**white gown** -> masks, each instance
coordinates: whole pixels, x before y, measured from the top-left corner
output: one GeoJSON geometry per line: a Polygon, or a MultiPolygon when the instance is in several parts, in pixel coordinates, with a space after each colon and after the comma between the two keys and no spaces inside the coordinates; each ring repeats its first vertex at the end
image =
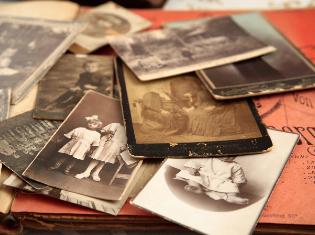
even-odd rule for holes
{"type": "Polygon", "coordinates": [[[78,127],[66,134],[65,135],[67,138],[72,139],[57,152],[66,154],[71,156],[77,159],[82,160],[85,158],[86,153],[90,150],[91,146],[99,146],[100,138],[101,134],[96,131],[90,130],[86,128],[82,127],[78,127]]]}
{"type": "Polygon", "coordinates": [[[127,142],[126,134],[125,133],[125,129],[123,125],[119,123],[111,123],[103,128],[103,131],[110,131],[114,132],[114,133],[113,137],[109,140],[108,141],[106,136],[102,136],[100,143],[98,147],[93,153],[90,157],[96,160],[97,160],[114,164],[116,160],[116,158],[120,155],[122,148],[124,148],[127,142]]]}

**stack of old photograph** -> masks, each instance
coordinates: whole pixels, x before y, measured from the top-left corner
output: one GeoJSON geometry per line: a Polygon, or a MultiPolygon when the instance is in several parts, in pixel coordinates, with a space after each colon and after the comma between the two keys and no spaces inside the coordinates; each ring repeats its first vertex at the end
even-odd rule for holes
{"type": "Polygon", "coordinates": [[[132,193],[131,204],[197,232],[205,234],[252,234],[259,217],[277,181],[299,138],[296,134],[267,129],[263,123],[250,97],[310,88],[315,87],[315,67],[276,28],[258,13],[251,13],[166,23],[163,29],[149,30],[151,24],[148,20],[113,3],[107,3],[82,13],[75,21],[59,21],[8,16],[0,17],[0,106],[0,162],[13,172],[3,183],[9,187],[44,195],[113,215],[117,215],[132,193]],[[28,101],[32,91],[35,95],[34,104],[28,101]],[[110,46],[115,53],[98,53],[103,50],[110,51],[110,46]],[[18,106],[18,112],[12,112],[18,106]]]}

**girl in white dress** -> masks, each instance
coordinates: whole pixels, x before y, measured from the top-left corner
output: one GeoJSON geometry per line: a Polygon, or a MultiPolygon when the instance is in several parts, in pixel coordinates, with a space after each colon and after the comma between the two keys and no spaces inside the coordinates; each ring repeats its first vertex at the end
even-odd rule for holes
{"type": "Polygon", "coordinates": [[[197,193],[205,193],[209,197],[215,200],[224,200],[230,203],[241,204],[248,204],[248,199],[239,196],[240,191],[239,186],[246,183],[246,178],[244,172],[242,168],[238,163],[234,161],[235,157],[221,157],[219,158],[215,158],[192,160],[185,163],[185,168],[176,175],[176,178],[184,180],[188,183],[185,187],[185,190],[190,191],[197,193]]]}
{"type": "MultiPolygon", "coordinates": [[[[90,117],[86,117],[88,124],[88,128],[82,127],[78,127],[74,129],[68,133],[63,135],[70,140],[63,147],[58,150],[59,153],[63,153],[66,156],[71,156],[72,158],[67,165],[65,169],[65,174],[69,174],[71,169],[75,164],[76,160],[84,160],[86,155],[90,150],[92,146],[98,146],[100,141],[100,134],[97,130],[102,126],[102,122],[99,120],[97,114],[90,117]]],[[[68,157],[64,157],[56,161],[55,165],[51,166],[49,169],[53,170],[57,169],[65,163],[68,157]]]]}
{"type": "Polygon", "coordinates": [[[99,145],[91,155],[92,160],[86,170],[82,173],[76,175],[75,177],[80,179],[89,177],[93,169],[92,178],[95,181],[100,181],[99,173],[103,168],[106,163],[114,164],[120,155],[122,159],[126,163],[131,164],[137,161],[130,158],[131,159],[123,159],[127,156],[124,154],[122,154],[126,149],[127,140],[124,127],[121,123],[111,123],[103,128],[101,131],[104,135],[101,139],[99,145]]]}

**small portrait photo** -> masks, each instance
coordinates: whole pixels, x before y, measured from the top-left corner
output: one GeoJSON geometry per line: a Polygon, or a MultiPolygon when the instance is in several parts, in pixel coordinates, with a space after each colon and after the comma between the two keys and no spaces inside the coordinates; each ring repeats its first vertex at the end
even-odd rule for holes
{"type": "Polygon", "coordinates": [[[251,234],[276,184],[287,161],[288,160],[299,137],[297,134],[283,132],[269,129],[268,132],[274,144],[273,151],[257,154],[242,156],[230,156],[226,157],[178,159],[170,158],[164,161],[157,173],[153,176],[140,193],[133,199],[132,203],[137,206],[153,213],[173,222],[180,224],[195,231],[199,231],[203,234],[222,234],[226,235],[245,234],[251,234]]]}
{"type": "Polygon", "coordinates": [[[79,18],[83,21],[88,23],[86,29],[82,31],[82,34],[88,36],[98,38],[103,38],[107,36],[111,36],[115,35],[124,34],[128,33],[131,29],[131,25],[128,21],[128,20],[118,15],[104,12],[100,11],[95,11],[90,13],[83,15],[79,18]]]}
{"type": "Polygon", "coordinates": [[[120,109],[120,101],[106,96],[99,93],[90,91],[84,97],[63,123],[58,130],[24,173],[27,177],[57,188],[101,199],[110,200],[119,200],[124,192],[128,182],[132,179],[141,162],[131,157],[127,150],[127,139],[120,109]],[[96,108],[95,104],[102,104],[102,106],[96,108]]]}
{"type": "Polygon", "coordinates": [[[86,56],[77,56],[70,54],[65,54],[44,78],[40,81],[33,118],[41,119],[64,120],[66,117],[74,107],[86,93],[87,91],[92,90],[112,97],[113,89],[113,60],[111,56],[100,56],[96,55],[86,56]]]}

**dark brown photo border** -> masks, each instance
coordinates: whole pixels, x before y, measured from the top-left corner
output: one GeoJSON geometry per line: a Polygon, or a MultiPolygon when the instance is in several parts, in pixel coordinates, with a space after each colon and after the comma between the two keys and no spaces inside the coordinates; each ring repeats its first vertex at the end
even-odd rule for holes
{"type": "Polygon", "coordinates": [[[248,105],[253,115],[262,137],[237,140],[190,143],[181,143],[171,144],[173,143],[141,144],[137,143],[135,136],[129,104],[123,69],[125,65],[121,59],[117,58],[115,61],[115,76],[116,76],[120,86],[120,95],[123,112],[123,116],[126,128],[128,149],[131,155],[135,157],[140,156],[146,156],[143,158],[158,158],[171,156],[172,157],[216,157],[228,155],[240,155],[256,153],[268,151],[272,146],[272,142],[267,132],[266,128],[263,124],[252,100],[247,100],[248,105]]]}

